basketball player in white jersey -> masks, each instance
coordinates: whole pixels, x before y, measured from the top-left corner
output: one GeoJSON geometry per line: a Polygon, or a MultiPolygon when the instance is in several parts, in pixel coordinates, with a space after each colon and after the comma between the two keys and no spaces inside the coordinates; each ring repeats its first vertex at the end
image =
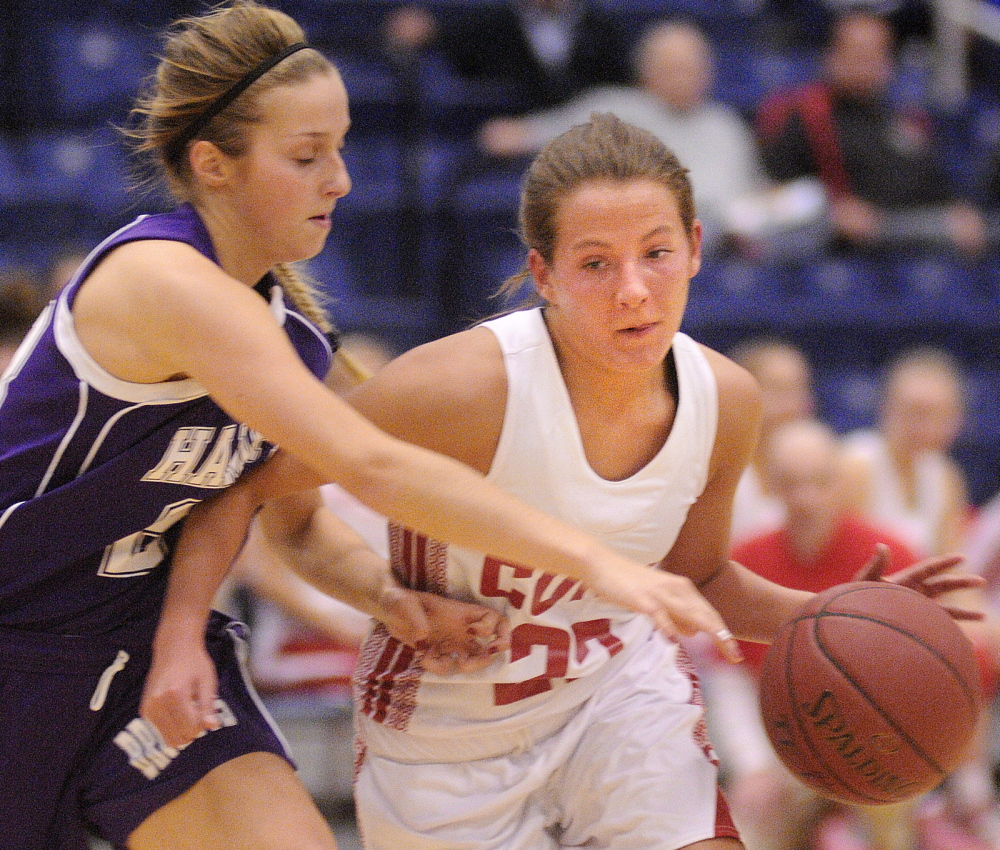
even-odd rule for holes
{"type": "MultiPolygon", "coordinates": [[[[700,265],[700,232],[686,171],[656,138],[609,115],[598,115],[546,146],[529,169],[521,199],[520,226],[540,304],[404,354],[355,391],[351,403],[389,433],[463,461],[520,498],[593,533],[625,555],[690,578],[739,635],[765,642],[808,596],[767,582],[727,559],[733,493],[755,442],[760,413],[759,389],[745,370],[679,332],[690,280],[700,265]]],[[[595,597],[578,581],[438,542],[393,524],[390,537],[393,571],[405,585],[495,607],[510,621],[510,651],[481,671],[444,677],[426,673],[419,659],[379,628],[364,645],[355,681],[360,750],[355,802],[368,848],[532,850],[581,846],[636,850],[739,847],[739,838],[719,789],[696,682],[679,646],[654,630],[646,618],[595,597]]]]}
{"type": "MultiPolygon", "coordinates": [[[[82,850],[89,831],[132,850],[190,847],[332,850],[335,838],[294,773],[286,748],[242,674],[243,628],[208,609],[220,575],[172,569],[174,545],[194,506],[265,467],[278,443],[373,508],[431,534],[585,579],[608,598],[652,615],[662,627],[720,631],[724,621],[684,578],[654,572],[503,492],[462,465],[381,433],[322,385],[333,355],[326,318],[290,264],[317,255],[331,230],[333,208],[352,186],[340,152],[350,123],[346,90],[337,71],[288,16],[246,0],[233,0],[169,29],[157,73],[136,109],[137,148],[151,156],[178,204],[171,212],[138,218],[101,242],[38,320],[0,380],[0,777],[0,849],[82,850]],[[150,669],[154,686],[190,660],[201,690],[186,690],[188,672],[180,674],[182,701],[196,693],[205,735],[178,738],[149,714],[165,691],[143,690],[150,669]],[[174,618],[178,590],[196,616],[174,618]],[[175,630],[155,631],[164,618],[175,630]]],[[[379,575],[390,578],[384,560],[365,558],[344,570],[379,608],[379,575]]]]}
{"type": "MultiPolygon", "coordinates": [[[[529,169],[520,210],[529,268],[542,304],[412,350],[363,383],[350,397],[357,409],[391,434],[463,462],[524,502],[588,531],[621,555],[691,580],[741,637],[766,642],[809,596],[762,580],[726,558],[733,492],[753,446],[760,413],[759,393],[749,373],[679,332],[690,279],[700,267],[700,231],[685,170],[656,137],[604,114],[550,142],[529,169]]],[[[363,648],[355,683],[360,746],[355,801],[368,848],[536,850],[566,846],[730,850],[741,845],[721,795],[695,680],[671,632],[578,575],[435,540],[398,523],[390,529],[390,558],[396,580],[411,589],[478,603],[505,615],[511,647],[499,657],[430,670],[422,654],[376,626],[363,648]]],[[[265,485],[252,493],[253,473],[204,511],[193,512],[174,562],[175,573],[186,574],[230,548],[257,498],[284,490],[273,468],[260,470],[265,485]]],[[[673,634],[690,633],[698,606],[679,598],[670,610],[679,620],[673,634]]],[[[934,594],[934,565],[908,579],[934,594]]],[[[261,515],[268,535],[281,536],[271,505],[261,515]]],[[[279,502],[287,522],[295,515],[293,497],[279,502]]],[[[732,635],[712,629],[724,652],[732,635]]]]}

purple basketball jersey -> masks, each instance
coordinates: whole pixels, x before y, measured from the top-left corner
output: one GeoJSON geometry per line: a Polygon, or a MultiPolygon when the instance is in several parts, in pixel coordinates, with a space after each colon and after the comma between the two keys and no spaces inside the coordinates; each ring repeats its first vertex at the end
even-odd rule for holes
{"type": "MultiPolygon", "coordinates": [[[[234,482],[244,471],[264,461],[272,448],[261,435],[230,418],[193,379],[145,385],[129,383],[109,375],[89,357],[76,336],[70,307],[81,283],[106,252],[126,242],[147,239],[181,240],[215,261],[208,232],[191,206],[184,206],[169,214],[141,217],[105,240],[93,251],[74,278],[37,321],[0,382],[0,625],[69,634],[96,634],[113,624],[155,615],[159,611],[170,555],[184,518],[194,504],[234,482]]],[[[272,310],[310,371],[322,378],[331,363],[331,346],[323,334],[286,301],[277,282],[266,278],[261,285],[270,292],[272,310]]]]}

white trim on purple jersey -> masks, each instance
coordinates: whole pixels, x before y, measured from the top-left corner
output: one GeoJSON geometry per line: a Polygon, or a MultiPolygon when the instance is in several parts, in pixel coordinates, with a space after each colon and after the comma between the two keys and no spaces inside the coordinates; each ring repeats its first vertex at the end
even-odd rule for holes
{"type": "MultiPolygon", "coordinates": [[[[216,257],[207,231],[192,207],[185,205],[170,214],[140,217],[95,247],[73,279],[38,319],[0,381],[0,626],[83,634],[153,614],[159,610],[170,554],[188,510],[209,494],[233,483],[245,470],[264,461],[272,449],[260,434],[231,419],[193,379],[149,384],[128,383],[109,374],[94,361],[77,338],[71,310],[76,293],[91,270],[109,251],[126,242],[147,239],[184,241],[214,261],[216,257]]],[[[323,333],[285,301],[280,287],[269,275],[257,288],[268,295],[276,321],[282,325],[306,366],[320,379],[329,367],[333,351],[323,333]]]]}

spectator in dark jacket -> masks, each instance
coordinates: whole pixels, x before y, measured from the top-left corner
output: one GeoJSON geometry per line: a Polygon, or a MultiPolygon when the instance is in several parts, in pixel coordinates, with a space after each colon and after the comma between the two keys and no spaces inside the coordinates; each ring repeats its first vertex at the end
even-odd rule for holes
{"type": "Polygon", "coordinates": [[[784,181],[808,175],[820,177],[830,198],[830,225],[841,242],[860,247],[910,246],[939,248],[946,247],[972,253],[982,251],[988,242],[982,214],[973,204],[958,197],[944,171],[940,146],[929,116],[921,110],[900,107],[892,102],[888,93],[896,72],[892,29],[884,19],[867,12],[851,12],[835,21],[825,59],[825,79],[774,96],[763,104],[757,116],[767,169],[775,180],[784,181]]]}
{"type": "Polygon", "coordinates": [[[414,54],[431,47],[439,49],[458,75],[473,80],[508,83],[517,89],[524,110],[552,106],[591,86],[628,83],[630,75],[630,41],[615,18],[587,0],[510,0],[504,4],[476,6],[464,10],[455,9],[445,20],[416,5],[401,7],[387,18],[385,29],[386,47],[395,54],[414,54]]]}

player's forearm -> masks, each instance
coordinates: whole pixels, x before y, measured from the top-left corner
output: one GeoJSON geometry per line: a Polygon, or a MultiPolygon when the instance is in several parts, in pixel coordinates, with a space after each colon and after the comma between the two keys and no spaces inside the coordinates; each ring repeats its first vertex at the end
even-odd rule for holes
{"type": "Polygon", "coordinates": [[[188,516],[172,560],[171,571],[156,637],[157,644],[180,640],[201,640],[212,604],[226,575],[242,546],[256,506],[248,491],[237,491],[199,504],[188,516]]]}
{"type": "Polygon", "coordinates": [[[489,554],[508,563],[528,566],[580,579],[589,584],[607,576],[614,564],[627,561],[585,533],[524,503],[489,483],[477,472],[459,462],[409,444],[401,444],[406,446],[404,454],[374,467],[370,475],[354,483],[340,482],[354,495],[377,511],[433,538],[489,554]]]}
{"type": "Polygon", "coordinates": [[[278,452],[264,464],[248,473],[227,490],[196,506],[187,517],[172,560],[171,575],[162,611],[157,640],[181,639],[200,640],[214,599],[246,540],[256,511],[273,495],[299,491],[315,485],[316,475],[307,467],[283,452],[278,452]]]}
{"type": "Polygon", "coordinates": [[[775,633],[813,594],[783,587],[761,577],[734,561],[727,561],[717,576],[701,588],[703,594],[717,609],[733,633],[740,639],[768,643],[772,640],[775,633]]]}
{"type": "Polygon", "coordinates": [[[317,590],[363,613],[380,620],[385,619],[383,604],[386,591],[399,587],[387,562],[370,548],[353,530],[318,502],[305,516],[289,523],[287,501],[268,505],[260,514],[262,541],[268,550],[271,574],[267,581],[288,584],[297,576],[317,590]]]}

